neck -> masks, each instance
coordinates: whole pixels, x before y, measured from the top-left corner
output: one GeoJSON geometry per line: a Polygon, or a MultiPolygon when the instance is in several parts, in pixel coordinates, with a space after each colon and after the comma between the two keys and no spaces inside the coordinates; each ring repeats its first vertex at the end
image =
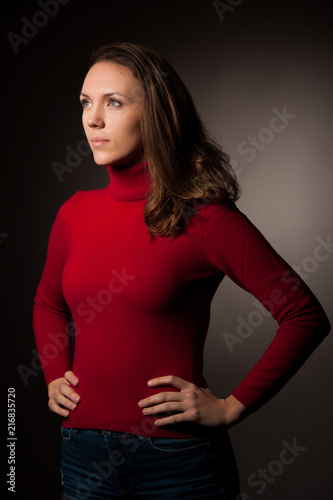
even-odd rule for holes
{"type": "Polygon", "coordinates": [[[106,166],[110,176],[110,181],[107,189],[112,198],[118,201],[122,201],[127,202],[145,199],[148,197],[148,191],[150,186],[151,176],[148,167],[148,161],[143,162],[132,166],[128,166],[111,164],[106,166]]]}

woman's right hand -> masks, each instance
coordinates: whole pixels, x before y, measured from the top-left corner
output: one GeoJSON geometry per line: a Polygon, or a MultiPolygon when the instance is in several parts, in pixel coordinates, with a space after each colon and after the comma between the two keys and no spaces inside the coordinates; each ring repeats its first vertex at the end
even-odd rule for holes
{"type": "Polygon", "coordinates": [[[75,411],[77,407],[80,400],[80,397],[75,391],[69,384],[76,386],[79,384],[79,380],[72,371],[67,371],[64,377],[56,379],[49,383],[48,388],[48,392],[49,400],[48,404],[50,411],[58,414],[64,417],[68,417],[70,413],[68,410],[75,411]]]}

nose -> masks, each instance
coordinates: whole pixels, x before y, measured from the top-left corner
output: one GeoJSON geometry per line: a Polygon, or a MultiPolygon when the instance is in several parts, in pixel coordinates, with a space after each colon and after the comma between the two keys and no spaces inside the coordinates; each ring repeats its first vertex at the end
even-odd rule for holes
{"type": "Polygon", "coordinates": [[[91,109],[87,121],[88,126],[92,128],[103,128],[105,125],[102,110],[98,107],[94,107],[96,108],[91,109]]]}

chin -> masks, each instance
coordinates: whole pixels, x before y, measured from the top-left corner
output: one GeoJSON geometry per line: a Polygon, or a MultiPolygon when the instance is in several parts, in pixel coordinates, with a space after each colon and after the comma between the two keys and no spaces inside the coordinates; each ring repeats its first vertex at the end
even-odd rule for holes
{"type": "Polygon", "coordinates": [[[115,161],[114,158],[112,158],[97,154],[98,155],[94,155],[94,160],[97,165],[102,166],[106,166],[113,163],[115,161]]]}
{"type": "Polygon", "coordinates": [[[111,161],[107,162],[108,161],[98,160],[93,160],[96,162],[94,163],[100,166],[106,166],[112,163],[111,161]]]}
{"type": "Polygon", "coordinates": [[[143,154],[136,151],[135,152],[131,152],[127,155],[123,156],[123,155],[118,156],[106,155],[96,152],[94,156],[94,160],[97,165],[104,166],[110,165],[112,164],[121,166],[122,165],[130,166],[135,165],[143,161],[143,154]]]}

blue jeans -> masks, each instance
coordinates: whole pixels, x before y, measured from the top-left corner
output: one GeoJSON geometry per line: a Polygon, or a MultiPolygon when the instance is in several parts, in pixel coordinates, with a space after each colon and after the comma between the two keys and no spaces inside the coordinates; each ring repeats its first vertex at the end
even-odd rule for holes
{"type": "Polygon", "coordinates": [[[118,432],[93,429],[70,429],[61,427],[62,440],[61,453],[61,476],[65,500],[97,500],[126,499],[159,500],[165,499],[224,500],[230,498],[227,493],[218,452],[210,440],[206,437],[184,438],[164,438],[129,434],[118,432]]]}

